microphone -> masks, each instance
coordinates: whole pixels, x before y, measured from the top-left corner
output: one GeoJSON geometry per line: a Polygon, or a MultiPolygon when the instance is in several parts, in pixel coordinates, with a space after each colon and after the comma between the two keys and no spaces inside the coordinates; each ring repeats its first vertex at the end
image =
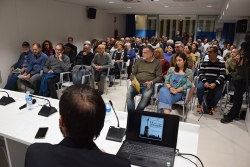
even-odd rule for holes
{"type": "MultiPolygon", "coordinates": [[[[27,107],[27,104],[22,105],[20,108],[19,106],[19,110],[21,110],[27,107]]],[[[35,104],[36,103],[36,99],[32,99],[32,104],[35,104]]]]}
{"type": "Polygon", "coordinates": [[[125,128],[120,128],[119,124],[119,120],[117,116],[116,112],[110,99],[109,102],[116,116],[118,124],[117,127],[111,126],[110,125],[109,130],[107,134],[106,139],[109,140],[120,142],[121,142],[125,134],[126,130],[125,128]]]}
{"type": "Polygon", "coordinates": [[[0,92],[5,92],[8,96],[9,97],[3,96],[0,100],[0,105],[1,105],[5,106],[11,103],[15,102],[15,100],[11,97],[9,95],[7,91],[3,91],[1,90],[0,92]]]}
{"type": "Polygon", "coordinates": [[[34,97],[40,99],[47,100],[49,104],[49,106],[43,105],[43,106],[39,112],[38,115],[39,115],[43,116],[48,117],[52,114],[58,111],[57,110],[55,107],[52,107],[49,100],[45,98],[39,96],[35,96],[30,94],[29,96],[34,97]]]}

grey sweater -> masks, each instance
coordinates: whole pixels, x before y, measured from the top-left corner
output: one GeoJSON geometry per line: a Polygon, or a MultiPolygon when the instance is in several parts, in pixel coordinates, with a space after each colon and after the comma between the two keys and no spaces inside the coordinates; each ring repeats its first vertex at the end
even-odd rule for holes
{"type": "Polygon", "coordinates": [[[104,52],[102,56],[100,56],[97,52],[93,60],[92,61],[91,66],[92,64],[92,67],[98,66],[102,66],[102,69],[106,69],[110,67],[111,69],[112,65],[112,61],[109,53],[104,52]]]}
{"type": "Polygon", "coordinates": [[[69,71],[70,65],[70,60],[68,56],[64,54],[62,56],[62,61],[61,61],[54,55],[50,56],[47,61],[43,68],[43,71],[46,73],[48,73],[49,70],[51,70],[56,73],[66,72],[69,71]]]}

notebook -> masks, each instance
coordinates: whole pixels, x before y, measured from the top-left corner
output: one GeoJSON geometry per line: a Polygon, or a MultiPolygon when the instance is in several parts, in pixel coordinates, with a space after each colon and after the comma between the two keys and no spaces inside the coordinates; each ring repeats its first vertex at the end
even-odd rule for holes
{"type": "Polygon", "coordinates": [[[117,154],[119,156],[127,158],[130,160],[131,164],[139,166],[158,167],[174,167],[175,151],[177,142],[179,123],[179,116],[148,112],[144,111],[129,110],[128,112],[127,125],[126,138],[123,143],[117,154]]]}

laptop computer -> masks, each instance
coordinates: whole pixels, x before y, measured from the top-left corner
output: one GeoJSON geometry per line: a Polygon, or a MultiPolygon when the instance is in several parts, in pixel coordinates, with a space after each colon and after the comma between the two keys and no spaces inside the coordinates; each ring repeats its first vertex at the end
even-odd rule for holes
{"type": "Polygon", "coordinates": [[[126,138],[123,143],[117,154],[119,156],[124,157],[130,160],[131,164],[139,166],[158,167],[173,167],[174,165],[175,151],[177,143],[178,132],[179,124],[179,116],[163,114],[142,111],[130,110],[128,112],[126,138]]]}

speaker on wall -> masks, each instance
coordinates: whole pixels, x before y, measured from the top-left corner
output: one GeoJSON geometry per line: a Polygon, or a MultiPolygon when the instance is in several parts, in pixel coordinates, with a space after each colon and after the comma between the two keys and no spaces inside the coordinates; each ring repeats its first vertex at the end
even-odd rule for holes
{"type": "Polygon", "coordinates": [[[237,22],[236,29],[236,33],[246,33],[247,29],[248,21],[247,19],[242,19],[244,20],[238,20],[237,22]]]}
{"type": "Polygon", "coordinates": [[[89,8],[87,14],[88,18],[91,19],[95,19],[96,17],[96,9],[94,8],[89,8]]]}

